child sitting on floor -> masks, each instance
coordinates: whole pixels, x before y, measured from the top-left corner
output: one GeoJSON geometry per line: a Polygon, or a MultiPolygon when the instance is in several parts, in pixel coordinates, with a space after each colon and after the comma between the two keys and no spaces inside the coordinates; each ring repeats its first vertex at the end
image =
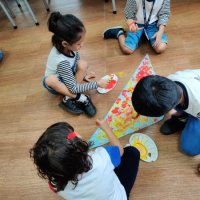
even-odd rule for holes
{"type": "Polygon", "coordinates": [[[167,25],[170,13],[170,0],[127,0],[125,11],[125,15],[126,21],[128,28],[128,32],[126,38],[124,29],[120,26],[107,29],[104,33],[104,39],[108,39],[112,38],[114,39],[118,39],[119,44],[121,49],[123,53],[128,54],[132,54],[137,48],[140,40],[143,34],[144,34],[149,41],[154,50],[158,53],[162,53],[166,49],[168,41],[166,36],[164,32],[165,30],[165,26],[167,25]]]}
{"type": "Polygon", "coordinates": [[[30,155],[34,162],[37,168],[39,176],[49,181],[49,186],[51,190],[61,196],[65,199],[70,200],[127,200],[137,175],[140,157],[139,151],[135,147],[130,146],[123,148],[120,142],[112,132],[106,121],[102,120],[97,120],[97,123],[107,135],[112,146],[99,147],[93,151],[89,151],[89,149],[92,144],[85,141],[76,133],[74,132],[74,128],[65,122],[62,122],[54,124],[47,129],[38,140],[34,146],[30,151],[30,155]]]}
{"type": "Polygon", "coordinates": [[[91,117],[96,114],[96,109],[91,100],[88,96],[84,95],[83,93],[89,90],[97,89],[98,86],[104,88],[106,85],[106,81],[101,79],[98,82],[94,81],[82,84],[80,83],[84,80],[89,81],[90,78],[94,77],[93,73],[87,73],[88,66],[86,61],[81,60],[78,51],[82,48],[85,35],[85,28],[82,22],[77,18],[71,14],[63,15],[58,12],[53,12],[50,17],[48,23],[49,31],[53,32],[54,34],[52,38],[53,47],[48,57],[45,74],[43,78],[43,85],[50,93],[55,94],[60,94],[65,95],[60,105],[62,107],[69,112],[75,114],[80,114],[84,111],[87,115],[91,117]]]}
{"type": "Polygon", "coordinates": [[[142,115],[155,117],[164,115],[168,113],[173,116],[169,119],[161,126],[160,131],[162,134],[167,135],[172,134],[180,130],[182,130],[180,145],[183,152],[189,155],[194,156],[200,154],[200,69],[195,70],[188,70],[180,71],[170,75],[166,78],[161,76],[155,75],[148,76],[141,79],[137,84],[133,92],[132,97],[132,103],[134,108],[138,113],[142,115]]]}

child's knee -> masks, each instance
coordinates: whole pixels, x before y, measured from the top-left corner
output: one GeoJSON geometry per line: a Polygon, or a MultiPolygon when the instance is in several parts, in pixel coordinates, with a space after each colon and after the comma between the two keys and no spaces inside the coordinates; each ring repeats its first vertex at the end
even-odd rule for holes
{"type": "Polygon", "coordinates": [[[81,60],[78,62],[78,70],[87,71],[88,69],[88,65],[87,61],[81,60]]]}
{"type": "Polygon", "coordinates": [[[165,43],[161,43],[158,47],[154,47],[155,52],[159,54],[163,53],[166,49],[167,48],[167,44],[165,43]]]}
{"type": "Polygon", "coordinates": [[[135,51],[127,48],[123,48],[122,51],[124,54],[129,55],[133,54],[134,52],[135,51]]]}
{"type": "Polygon", "coordinates": [[[54,83],[58,81],[57,77],[53,75],[48,76],[45,80],[45,83],[49,86],[53,85],[54,83]]]}
{"type": "Polygon", "coordinates": [[[137,148],[136,148],[132,146],[129,146],[124,149],[127,153],[128,152],[129,155],[130,153],[132,158],[133,156],[134,160],[139,160],[140,158],[140,153],[137,148]]]}

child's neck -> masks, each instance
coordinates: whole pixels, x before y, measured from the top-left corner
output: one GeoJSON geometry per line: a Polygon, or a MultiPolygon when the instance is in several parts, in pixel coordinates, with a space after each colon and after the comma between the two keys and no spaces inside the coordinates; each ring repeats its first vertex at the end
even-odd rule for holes
{"type": "Polygon", "coordinates": [[[182,88],[178,85],[177,86],[181,94],[180,100],[179,103],[181,106],[184,106],[185,101],[184,98],[183,92],[182,88]]]}
{"type": "Polygon", "coordinates": [[[63,52],[66,56],[67,55],[72,56],[73,55],[71,50],[67,49],[64,49],[63,52]]]}

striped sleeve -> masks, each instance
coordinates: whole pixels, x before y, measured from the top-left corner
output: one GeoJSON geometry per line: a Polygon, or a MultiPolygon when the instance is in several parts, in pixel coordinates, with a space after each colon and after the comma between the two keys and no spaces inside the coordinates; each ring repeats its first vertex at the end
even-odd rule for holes
{"type": "Polygon", "coordinates": [[[76,54],[75,63],[76,63],[80,60],[80,56],[78,52],[76,52],[76,54]]]}
{"type": "Polygon", "coordinates": [[[163,4],[158,14],[158,26],[163,25],[165,25],[166,26],[168,22],[170,14],[170,0],[164,0],[163,3],[163,4]]]}
{"type": "Polygon", "coordinates": [[[70,63],[66,60],[61,62],[60,62],[57,68],[57,72],[58,74],[62,79],[64,83],[71,92],[76,94],[77,93],[83,93],[89,90],[95,89],[99,86],[98,85],[96,81],[94,81],[87,83],[83,84],[79,84],[77,83],[74,75],[71,68],[70,63]]]}
{"type": "Polygon", "coordinates": [[[136,17],[137,9],[137,5],[135,0],[127,0],[126,5],[124,11],[126,20],[127,19],[131,19],[136,21],[137,20],[136,17]]]}

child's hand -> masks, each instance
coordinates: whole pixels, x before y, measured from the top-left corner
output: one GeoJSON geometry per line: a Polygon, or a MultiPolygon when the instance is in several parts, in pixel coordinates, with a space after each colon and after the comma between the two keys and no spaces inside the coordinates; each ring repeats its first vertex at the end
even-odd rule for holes
{"type": "Polygon", "coordinates": [[[135,22],[131,22],[133,23],[128,24],[129,31],[132,32],[136,32],[138,28],[138,26],[139,25],[135,24],[135,22]]]}
{"type": "Polygon", "coordinates": [[[104,88],[105,88],[109,81],[110,80],[101,79],[97,82],[99,87],[104,88]]]}
{"type": "Polygon", "coordinates": [[[139,28],[137,24],[136,25],[135,21],[130,21],[132,22],[127,22],[128,26],[130,32],[136,32],[140,29],[142,28],[139,28]]]}
{"type": "Polygon", "coordinates": [[[95,78],[95,72],[90,71],[88,72],[87,73],[84,78],[85,81],[90,82],[91,80],[89,79],[94,78],[95,78]]]}
{"type": "Polygon", "coordinates": [[[121,144],[119,140],[115,135],[109,126],[106,120],[101,120],[98,119],[97,118],[96,123],[107,135],[110,141],[111,145],[116,146],[118,146],[120,150],[120,155],[122,156],[124,152],[123,146],[121,144]]]}
{"type": "Polygon", "coordinates": [[[97,119],[96,122],[97,127],[98,126],[103,130],[105,130],[109,127],[108,124],[106,120],[101,120],[97,119]]]}
{"type": "Polygon", "coordinates": [[[156,40],[153,46],[154,47],[158,47],[161,43],[162,33],[163,35],[162,31],[159,31],[155,33],[152,38],[155,38],[156,40]]]}

